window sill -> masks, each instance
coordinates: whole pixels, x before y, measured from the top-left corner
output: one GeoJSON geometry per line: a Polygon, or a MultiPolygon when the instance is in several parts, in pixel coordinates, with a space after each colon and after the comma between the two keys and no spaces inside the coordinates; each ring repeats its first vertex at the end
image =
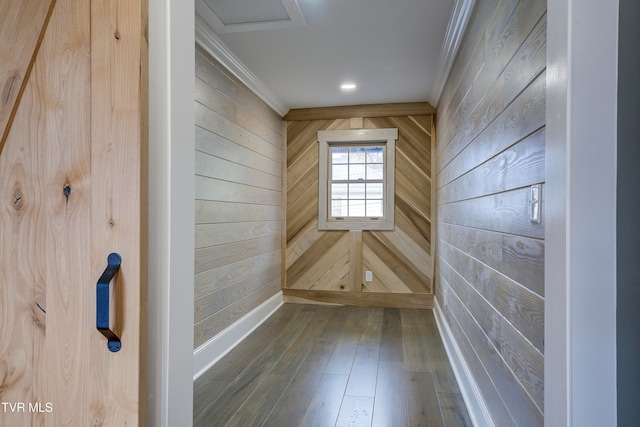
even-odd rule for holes
{"type": "Polygon", "coordinates": [[[369,230],[380,231],[392,231],[395,229],[395,225],[393,221],[378,220],[374,221],[346,220],[319,220],[318,225],[318,231],[339,230],[361,230],[365,231],[369,230]]]}

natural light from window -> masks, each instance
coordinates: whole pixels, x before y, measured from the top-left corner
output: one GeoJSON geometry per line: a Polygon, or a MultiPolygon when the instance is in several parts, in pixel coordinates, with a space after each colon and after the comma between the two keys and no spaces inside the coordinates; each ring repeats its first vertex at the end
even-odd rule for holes
{"type": "Polygon", "coordinates": [[[398,136],[398,129],[351,129],[318,131],[319,154],[318,209],[318,230],[394,230],[394,220],[395,142],[398,136]]]}
{"type": "Polygon", "coordinates": [[[331,214],[332,218],[357,217],[362,217],[372,218],[384,216],[384,145],[360,145],[358,146],[331,146],[331,182],[330,186],[331,214]]]}

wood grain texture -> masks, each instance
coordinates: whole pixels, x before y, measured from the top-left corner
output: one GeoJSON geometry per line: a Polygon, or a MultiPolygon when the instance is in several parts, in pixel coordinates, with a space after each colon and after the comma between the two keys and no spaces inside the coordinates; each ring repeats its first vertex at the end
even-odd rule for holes
{"type": "Polygon", "coordinates": [[[297,297],[290,302],[295,302],[312,303],[316,301],[326,303],[330,303],[351,306],[376,307],[406,308],[429,309],[433,308],[433,294],[391,293],[361,292],[312,290],[302,289],[293,289],[285,288],[283,291],[286,303],[289,297],[297,297]]]}
{"type": "MultiPolygon", "coordinates": [[[[91,137],[92,171],[97,175],[109,177],[92,183],[92,242],[102,242],[103,247],[92,256],[93,275],[99,275],[105,267],[105,258],[110,250],[115,249],[125,261],[121,267],[115,293],[116,301],[122,302],[115,307],[117,329],[124,344],[119,356],[105,373],[106,379],[122,375],[128,379],[113,384],[113,390],[102,404],[108,408],[116,404],[122,410],[110,410],[95,417],[94,422],[101,418],[103,424],[145,424],[146,408],[146,379],[140,375],[146,365],[146,326],[147,272],[146,259],[147,231],[147,202],[148,186],[146,174],[148,159],[147,123],[148,99],[147,64],[148,36],[147,20],[148,6],[146,0],[102,0],[91,3],[91,37],[92,43],[91,66],[91,115],[96,118],[91,121],[91,137]]],[[[96,392],[104,392],[103,385],[98,384],[96,392]]]]}
{"type": "Polygon", "coordinates": [[[429,343],[443,347],[431,312],[427,310],[285,304],[253,333],[199,378],[194,386],[194,426],[220,425],[237,426],[259,425],[280,427],[304,425],[341,426],[470,426],[468,414],[459,392],[439,393],[436,378],[452,370],[445,359],[433,364],[423,337],[429,337],[429,343]],[[415,359],[423,361],[424,369],[415,373],[402,359],[403,347],[416,349],[415,359]],[[388,355],[401,355],[392,362],[388,355]],[[405,333],[409,328],[419,334],[405,333]]]}
{"type": "Polygon", "coordinates": [[[288,348],[294,343],[312,317],[312,313],[299,311],[295,317],[295,322],[289,323],[287,328],[268,344],[259,354],[229,385],[226,393],[221,395],[208,406],[207,410],[194,420],[194,426],[225,426],[244,402],[264,380],[269,372],[273,369],[282,357],[282,348],[288,348]]]}
{"type": "Polygon", "coordinates": [[[282,119],[256,96],[198,48],[196,52],[196,84],[195,88],[196,108],[196,183],[195,312],[194,341],[196,347],[204,343],[278,292],[281,286],[283,207],[283,153],[284,147],[282,119]]]}
{"type": "Polygon", "coordinates": [[[544,126],[546,114],[545,104],[546,98],[546,75],[543,73],[526,88],[524,92],[507,107],[474,141],[470,142],[460,155],[456,156],[445,166],[441,166],[438,175],[438,186],[440,187],[450,182],[504,150],[544,126]]]}
{"type": "Polygon", "coordinates": [[[544,241],[539,239],[533,239],[499,233],[440,223],[439,228],[439,234],[442,240],[470,256],[489,266],[540,296],[544,296],[544,241]]]}
{"type": "Polygon", "coordinates": [[[394,115],[390,110],[386,115],[378,114],[344,117],[325,116],[322,110],[323,116],[310,120],[287,121],[286,222],[286,289],[308,290],[361,290],[368,293],[431,293],[432,270],[431,241],[432,230],[431,153],[431,116],[394,115]],[[395,187],[395,231],[362,232],[362,249],[356,238],[347,247],[337,231],[318,231],[318,153],[317,132],[323,130],[348,130],[353,123],[368,129],[397,128],[395,187]],[[373,281],[364,283],[364,270],[373,272],[373,281]],[[350,272],[349,277],[344,277],[344,271],[350,272]]]}
{"type": "Polygon", "coordinates": [[[438,248],[442,261],[447,264],[478,291],[503,317],[516,327],[518,331],[534,345],[539,351],[544,352],[544,335],[543,327],[544,299],[515,281],[509,278],[476,259],[442,241],[438,248]]]}
{"type": "Polygon", "coordinates": [[[407,116],[422,115],[432,115],[436,112],[435,108],[426,102],[414,102],[412,103],[378,104],[346,106],[315,108],[304,108],[291,110],[283,117],[287,121],[299,121],[345,119],[371,117],[407,116]]]}
{"type": "Polygon", "coordinates": [[[274,407],[278,405],[282,395],[299,372],[300,369],[311,353],[316,337],[322,333],[329,321],[329,311],[314,311],[314,316],[303,331],[299,339],[285,351],[282,357],[263,382],[249,398],[232,419],[229,425],[235,426],[262,425],[269,417],[274,407]]]}
{"type": "Polygon", "coordinates": [[[0,5],[0,14],[3,18],[0,28],[0,39],[4,41],[0,46],[0,57],[3,61],[0,65],[0,155],[1,155],[24,91],[34,64],[52,12],[55,5],[55,0],[40,1],[36,0],[5,0],[0,5]]]}
{"type": "Polygon", "coordinates": [[[349,290],[354,291],[360,291],[362,287],[363,279],[362,242],[362,230],[351,230],[349,233],[350,240],[349,253],[349,290]]]}
{"type": "MultiPolygon", "coordinates": [[[[435,161],[437,231],[435,275],[436,297],[496,425],[542,425],[544,416],[544,212],[541,225],[530,221],[530,185],[545,183],[546,57],[546,3],[542,0],[516,2],[497,0],[478,3],[454,65],[442,93],[438,116],[435,161]]],[[[438,393],[447,403],[447,379],[434,377],[438,393]]],[[[447,416],[465,423],[451,407],[447,416]]]]}
{"type": "MultiPolygon", "coordinates": [[[[437,214],[447,223],[477,229],[494,231],[500,233],[540,239],[544,238],[544,223],[535,223],[530,221],[530,189],[527,187],[519,189],[486,195],[481,197],[445,204],[439,204],[437,214]]],[[[544,211],[544,190],[541,203],[544,211]]]]}
{"type": "Polygon", "coordinates": [[[440,159],[441,165],[446,165],[450,159],[466,145],[514,99],[533,79],[529,78],[520,79],[520,88],[513,88],[513,72],[527,75],[533,72],[534,77],[546,67],[545,50],[538,50],[538,59],[532,59],[528,54],[526,39],[530,34],[540,34],[532,31],[546,11],[546,2],[538,0],[525,3],[519,3],[514,11],[515,3],[499,2],[489,23],[484,31],[485,39],[483,64],[467,88],[464,96],[456,106],[457,110],[452,117],[452,123],[446,122],[439,138],[438,156],[441,157],[445,150],[451,152],[440,159]],[[524,51],[523,57],[518,55],[524,51]],[[508,74],[504,68],[510,69],[508,74]]]}
{"type": "Polygon", "coordinates": [[[278,292],[281,286],[281,281],[279,277],[261,287],[245,296],[239,296],[226,306],[213,314],[195,323],[194,342],[196,348],[210,339],[209,337],[217,335],[221,332],[229,325],[239,320],[247,313],[278,292]]]}
{"type": "Polygon", "coordinates": [[[146,303],[146,235],[141,219],[146,217],[146,71],[146,2],[102,2],[62,1],[40,3],[36,8],[32,2],[1,2],[0,29],[5,40],[20,37],[19,42],[2,45],[3,66],[17,66],[15,80],[4,87],[3,102],[13,103],[13,117],[2,125],[11,126],[0,159],[0,252],[1,311],[3,318],[0,328],[0,388],[3,402],[41,403],[43,411],[0,412],[1,425],[144,425],[146,396],[144,371],[146,303]],[[125,260],[115,281],[115,325],[124,345],[116,357],[106,349],[106,340],[95,329],[95,289],[91,286],[105,269],[107,255],[116,250],[125,260]],[[112,22],[122,25],[118,34],[128,42],[119,44],[113,33],[112,22]],[[25,71],[23,61],[32,61],[32,71],[25,71]]]}

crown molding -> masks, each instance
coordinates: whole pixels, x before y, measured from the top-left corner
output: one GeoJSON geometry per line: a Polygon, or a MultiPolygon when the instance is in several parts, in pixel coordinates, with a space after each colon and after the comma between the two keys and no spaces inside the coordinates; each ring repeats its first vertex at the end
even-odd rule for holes
{"type": "Polygon", "coordinates": [[[213,29],[197,11],[195,19],[195,37],[196,43],[210,55],[220,63],[233,75],[237,78],[266,103],[279,114],[283,116],[289,111],[289,107],[243,63],[229,49],[216,35],[213,29]]]}
{"type": "Polygon", "coordinates": [[[435,83],[431,96],[431,104],[437,107],[441,94],[458,51],[474,7],[477,0],[456,0],[450,21],[447,28],[438,62],[438,66],[435,83]]]}

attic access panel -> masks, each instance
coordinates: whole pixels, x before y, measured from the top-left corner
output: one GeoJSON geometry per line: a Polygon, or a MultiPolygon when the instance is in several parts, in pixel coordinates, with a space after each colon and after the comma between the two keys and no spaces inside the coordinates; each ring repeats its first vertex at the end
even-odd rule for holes
{"type": "Polygon", "coordinates": [[[217,33],[237,32],[306,26],[306,21],[296,0],[196,0],[196,11],[208,21],[217,33]]]}

